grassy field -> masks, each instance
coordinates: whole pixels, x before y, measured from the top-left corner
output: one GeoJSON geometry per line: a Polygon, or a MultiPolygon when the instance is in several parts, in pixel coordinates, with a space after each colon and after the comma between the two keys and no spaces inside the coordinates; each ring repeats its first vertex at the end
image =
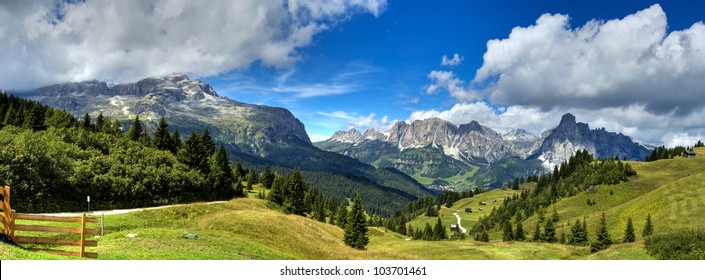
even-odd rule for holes
{"type": "Polygon", "coordinates": [[[466,188],[471,188],[476,187],[474,183],[468,180],[470,178],[479,170],[479,167],[467,164],[467,165],[470,170],[462,174],[460,174],[451,177],[437,178],[426,177],[415,173],[412,177],[420,183],[426,186],[433,185],[434,181],[439,180],[448,182],[457,187],[466,188]]]}
{"type": "MultiPolygon", "coordinates": [[[[216,204],[195,204],[116,215],[106,216],[105,227],[106,235],[98,238],[99,259],[232,259],[236,260],[259,259],[513,259],[652,259],[644,249],[641,233],[647,213],[651,213],[657,233],[688,228],[705,228],[705,149],[700,148],[696,159],[677,159],[633,164],[638,174],[628,182],[613,186],[598,186],[594,192],[580,194],[560,201],[547,209],[547,217],[555,205],[560,217],[558,235],[567,226],[567,222],[587,217],[592,239],[600,214],[606,212],[610,234],[615,241],[621,241],[627,217],[633,217],[638,242],[626,244],[616,244],[605,250],[591,254],[588,247],[526,242],[501,242],[501,233],[492,231],[490,243],[475,242],[472,238],[456,241],[419,241],[379,228],[370,228],[370,243],[367,250],[359,251],[343,245],[343,229],[304,217],[286,214],[266,201],[255,198],[259,189],[257,184],[249,197],[216,204]],[[185,239],[185,234],[198,234],[198,239],[185,239]],[[597,201],[597,205],[587,206],[587,198],[597,201]],[[129,233],[137,234],[134,238],[125,237],[129,233]]],[[[441,208],[440,215],[446,227],[457,221],[453,213],[461,215],[463,227],[470,229],[481,215],[500,205],[503,199],[519,191],[499,189],[461,200],[449,208],[441,208]],[[465,207],[472,207],[473,213],[464,212],[465,207]],[[488,205],[478,205],[481,200],[488,205]]],[[[76,259],[37,252],[30,252],[0,243],[0,259],[76,259]]],[[[410,223],[415,227],[422,226],[427,222],[434,224],[437,218],[421,216],[410,223]]],[[[524,228],[530,235],[536,223],[535,215],[524,222],[524,228]]],[[[532,188],[532,184],[524,184],[521,188],[532,188]]]]}

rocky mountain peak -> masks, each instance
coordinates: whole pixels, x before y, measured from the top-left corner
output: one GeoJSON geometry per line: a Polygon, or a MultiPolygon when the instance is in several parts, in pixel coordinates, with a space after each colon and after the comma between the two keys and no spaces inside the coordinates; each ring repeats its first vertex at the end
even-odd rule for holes
{"type": "Polygon", "coordinates": [[[577,125],[575,116],[569,113],[567,113],[563,115],[559,124],[558,127],[573,127],[577,125]]]}
{"type": "Polygon", "coordinates": [[[363,138],[366,140],[385,140],[386,136],[382,133],[377,131],[372,127],[371,127],[367,129],[363,135],[363,138]]]}
{"type": "Polygon", "coordinates": [[[364,140],[363,135],[358,131],[354,128],[352,128],[347,131],[339,131],[334,134],[331,138],[332,141],[334,141],[346,143],[358,143],[364,140]]]}

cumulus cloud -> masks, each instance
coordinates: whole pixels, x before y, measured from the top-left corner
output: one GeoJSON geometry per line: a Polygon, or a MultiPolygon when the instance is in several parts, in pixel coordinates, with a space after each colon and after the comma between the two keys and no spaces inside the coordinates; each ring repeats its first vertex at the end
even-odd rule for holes
{"type": "Polygon", "coordinates": [[[458,53],[454,54],[452,58],[450,59],[445,55],[442,56],[441,66],[456,66],[461,64],[464,59],[465,58],[460,56],[457,54],[458,53]]]}
{"type": "Polygon", "coordinates": [[[451,71],[432,71],[428,76],[432,83],[425,89],[430,95],[445,89],[458,103],[446,111],[429,110],[413,112],[407,121],[438,117],[459,125],[474,120],[499,132],[505,132],[513,128],[523,128],[537,135],[557,125],[562,115],[569,112],[575,115],[578,121],[590,124],[591,128],[604,128],[610,131],[623,133],[640,142],[656,145],[691,145],[705,136],[705,100],[702,96],[705,90],[705,24],[698,22],[683,30],[669,31],[665,13],[658,4],[623,18],[604,21],[592,20],[577,28],[571,28],[569,15],[545,14],[537,19],[534,25],[514,28],[507,38],[488,41],[482,65],[468,84],[451,71]]]}
{"type": "Polygon", "coordinates": [[[486,97],[493,103],[530,106],[539,106],[546,110],[556,107],[570,107],[592,109],[611,107],[617,108],[634,105],[643,105],[645,110],[658,114],[673,112],[677,115],[684,116],[705,106],[705,99],[701,98],[705,84],[705,40],[705,25],[700,21],[683,30],[669,31],[665,11],[658,4],[620,19],[604,21],[594,20],[572,30],[568,15],[554,14],[543,14],[533,25],[526,27],[515,27],[506,39],[495,39],[488,42],[483,64],[477,71],[472,83],[486,97]]]}
{"type": "Polygon", "coordinates": [[[462,80],[452,71],[444,71],[434,70],[429,73],[427,77],[431,80],[431,84],[427,86],[426,91],[427,94],[434,94],[442,91],[446,91],[458,101],[471,101],[479,98],[476,91],[470,89],[465,86],[466,83],[462,80]]]}
{"type": "Polygon", "coordinates": [[[178,72],[184,72],[200,76],[213,75],[234,69],[242,69],[257,61],[271,67],[286,67],[300,59],[297,51],[311,43],[315,36],[339,22],[359,13],[381,14],[387,6],[386,0],[281,1],[277,0],[210,1],[205,5],[201,1],[189,0],[165,1],[154,0],[94,1],[70,3],[45,0],[41,1],[1,1],[0,6],[0,38],[4,39],[0,47],[0,89],[29,89],[51,83],[95,79],[117,82],[133,81],[143,77],[178,72]]]}

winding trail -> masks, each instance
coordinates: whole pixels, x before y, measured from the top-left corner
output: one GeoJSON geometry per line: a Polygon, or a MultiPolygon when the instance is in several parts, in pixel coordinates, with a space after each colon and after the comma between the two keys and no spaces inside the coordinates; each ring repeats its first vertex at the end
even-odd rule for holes
{"type": "Polygon", "coordinates": [[[457,218],[457,224],[459,228],[462,232],[462,233],[466,233],[467,231],[463,226],[462,228],[461,222],[461,218],[457,213],[456,211],[455,213],[453,213],[457,218]]]}

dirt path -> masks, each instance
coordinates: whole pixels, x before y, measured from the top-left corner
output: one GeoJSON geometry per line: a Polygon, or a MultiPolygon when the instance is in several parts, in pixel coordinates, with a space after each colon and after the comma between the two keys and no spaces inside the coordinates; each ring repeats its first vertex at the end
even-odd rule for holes
{"type": "MultiPolygon", "coordinates": [[[[100,211],[95,211],[87,212],[88,215],[98,216],[103,215],[108,215],[123,214],[128,213],[145,210],[161,209],[166,208],[178,206],[191,205],[189,204],[177,204],[175,205],[167,205],[155,207],[140,208],[128,209],[104,210],[100,211]]],[[[64,213],[41,213],[41,215],[60,216],[79,216],[84,212],[68,212],[64,213]]],[[[202,204],[214,204],[223,203],[227,201],[216,201],[212,202],[200,203],[202,204]]]]}
{"type": "Polygon", "coordinates": [[[459,228],[462,232],[462,233],[466,233],[467,231],[463,226],[462,228],[461,221],[461,217],[456,213],[458,212],[454,213],[453,213],[457,218],[457,224],[459,228]]]}

